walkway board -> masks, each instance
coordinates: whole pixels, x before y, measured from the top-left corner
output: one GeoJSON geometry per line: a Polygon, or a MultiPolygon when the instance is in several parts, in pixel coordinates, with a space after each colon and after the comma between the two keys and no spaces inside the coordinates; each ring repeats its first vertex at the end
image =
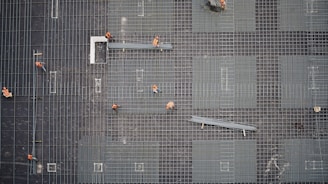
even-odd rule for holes
{"type": "Polygon", "coordinates": [[[151,44],[147,44],[129,43],[112,43],[110,42],[107,44],[109,49],[145,49],[162,50],[172,50],[173,48],[171,44],[169,43],[163,43],[158,46],[160,47],[155,47],[151,44]]]}

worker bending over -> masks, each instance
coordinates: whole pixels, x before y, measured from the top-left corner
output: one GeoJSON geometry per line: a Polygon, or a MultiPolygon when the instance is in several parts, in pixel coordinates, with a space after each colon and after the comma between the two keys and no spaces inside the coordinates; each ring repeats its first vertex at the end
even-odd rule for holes
{"type": "Polygon", "coordinates": [[[10,92],[9,91],[6,87],[3,87],[2,90],[3,96],[7,98],[9,98],[13,97],[12,93],[10,92]]]}
{"type": "Polygon", "coordinates": [[[110,32],[106,32],[105,37],[105,38],[109,41],[107,42],[112,41],[113,38],[110,32]]]}
{"type": "Polygon", "coordinates": [[[169,101],[166,105],[166,110],[174,110],[175,109],[175,105],[173,101],[169,101]]]}
{"type": "Polygon", "coordinates": [[[44,66],[45,63],[44,62],[36,61],[35,63],[36,67],[41,68],[46,72],[46,68],[44,66]]]}
{"type": "Polygon", "coordinates": [[[225,10],[226,6],[226,4],[225,0],[220,0],[220,5],[222,10],[225,10]]]}
{"type": "Polygon", "coordinates": [[[161,91],[155,83],[153,86],[152,84],[152,89],[153,93],[160,93],[161,91]]]}
{"type": "Polygon", "coordinates": [[[118,109],[119,108],[121,107],[117,104],[115,102],[112,106],[112,111],[113,109],[116,113],[118,109]]]}
{"type": "Polygon", "coordinates": [[[154,38],[152,43],[154,47],[159,47],[159,37],[160,36],[156,35],[155,38],[154,38]]]}

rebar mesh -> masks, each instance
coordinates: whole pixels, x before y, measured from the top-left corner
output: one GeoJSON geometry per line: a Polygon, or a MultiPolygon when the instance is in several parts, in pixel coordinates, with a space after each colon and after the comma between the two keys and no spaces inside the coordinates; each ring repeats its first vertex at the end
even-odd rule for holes
{"type": "Polygon", "coordinates": [[[328,104],[327,23],[328,2],[323,0],[226,0],[227,8],[223,11],[211,11],[206,0],[108,0],[90,0],[86,1],[58,0],[45,1],[37,0],[2,0],[0,4],[1,29],[0,36],[0,83],[14,93],[12,99],[0,98],[1,142],[0,183],[203,183],[324,183],[328,180],[327,109],[328,104]],[[160,35],[160,42],[172,44],[173,50],[146,49],[142,50],[126,49],[109,49],[106,42],[95,42],[95,63],[90,62],[90,36],[104,36],[109,30],[114,37],[113,43],[150,44],[155,35],[160,35]],[[192,115],[222,120],[228,123],[237,122],[257,127],[256,132],[213,126],[199,124],[189,121],[192,115]],[[35,68],[35,60],[45,62],[46,72],[35,68]],[[164,110],[167,101],[175,101],[176,110],[164,110]],[[36,165],[26,159],[33,149],[37,158],[36,165]],[[157,94],[151,93],[152,84],[157,84],[162,92],[157,94]],[[112,103],[118,103],[121,107],[116,111],[112,110],[112,103]],[[43,53],[35,56],[33,51],[43,53]]]}

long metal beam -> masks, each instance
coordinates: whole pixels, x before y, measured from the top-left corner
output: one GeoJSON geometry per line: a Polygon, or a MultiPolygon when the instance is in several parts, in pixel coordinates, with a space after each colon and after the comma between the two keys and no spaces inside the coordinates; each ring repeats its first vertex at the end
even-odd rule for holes
{"type": "Polygon", "coordinates": [[[172,44],[168,43],[161,43],[160,42],[159,47],[155,47],[151,44],[147,44],[131,43],[116,43],[108,42],[107,46],[108,46],[109,49],[144,49],[161,50],[171,50],[173,49],[172,44]]]}
{"type": "MultiPolygon", "coordinates": [[[[32,132],[32,153],[31,153],[33,157],[36,157],[35,144],[36,120],[36,71],[37,73],[35,65],[34,67],[36,60],[37,60],[36,55],[38,52],[37,50],[33,50],[33,64],[32,62],[33,68],[33,91],[32,106],[33,104],[32,111],[32,115],[33,125],[32,132]]],[[[36,174],[36,160],[32,159],[31,161],[30,174],[36,174]]]]}
{"type": "Polygon", "coordinates": [[[191,116],[193,117],[188,121],[190,121],[202,124],[204,123],[205,124],[218,126],[227,128],[236,129],[245,130],[256,131],[257,129],[257,128],[253,126],[245,125],[233,122],[228,122],[217,119],[208,118],[195,116],[191,116]]]}

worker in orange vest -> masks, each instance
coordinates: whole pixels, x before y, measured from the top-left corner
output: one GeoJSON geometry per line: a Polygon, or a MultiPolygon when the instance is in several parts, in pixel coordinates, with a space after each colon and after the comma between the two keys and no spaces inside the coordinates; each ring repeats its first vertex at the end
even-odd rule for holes
{"type": "Polygon", "coordinates": [[[13,96],[11,92],[9,92],[9,90],[5,87],[3,87],[2,90],[3,96],[7,98],[11,98],[13,96]]]}
{"type": "Polygon", "coordinates": [[[175,109],[175,105],[173,101],[169,101],[166,105],[166,110],[174,110],[175,109]]]}
{"type": "Polygon", "coordinates": [[[33,160],[38,161],[38,159],[31,154],[28,154],[28,160],[32,161],[33,160]]]}
{"type": "Polygon", "coordinates": [[[220,5],[222,10],[225,10],[226,6],[226,4],[225,0],[220,0],[220,5]]]}
{"type": "Polygon", "coordinates": [[[153,86],[152,84],[152,89],[153,93],[160,93],[161,91],[155,83],[153,86]]]}
{"type": "Polygon", "coordinates": [[[154,47],[159,47],[159,37],[160,36],[156,35],[155,38],[154,38],[152,43],[154,47]]]}
{"type": "Polygon", "coordinates": [[[115,103],[113,104],[112,105],[112,111],[113,109],[116,113],[117,111],[117,109],[121,107],[117,104],[115,103]]]}
{"type": "Polygon", "coordinates": [[[108,41],[111,41],[113,37],[112,36],[110,32],[106,32],[105,37],[108,41]]]}
{"type": "Polygon", "coordinates": [[[36,67],[41,68],[46,72],[46,68],[44,66],[45,63],[44,62],[36,61],[35,63],[36,67]]]}

